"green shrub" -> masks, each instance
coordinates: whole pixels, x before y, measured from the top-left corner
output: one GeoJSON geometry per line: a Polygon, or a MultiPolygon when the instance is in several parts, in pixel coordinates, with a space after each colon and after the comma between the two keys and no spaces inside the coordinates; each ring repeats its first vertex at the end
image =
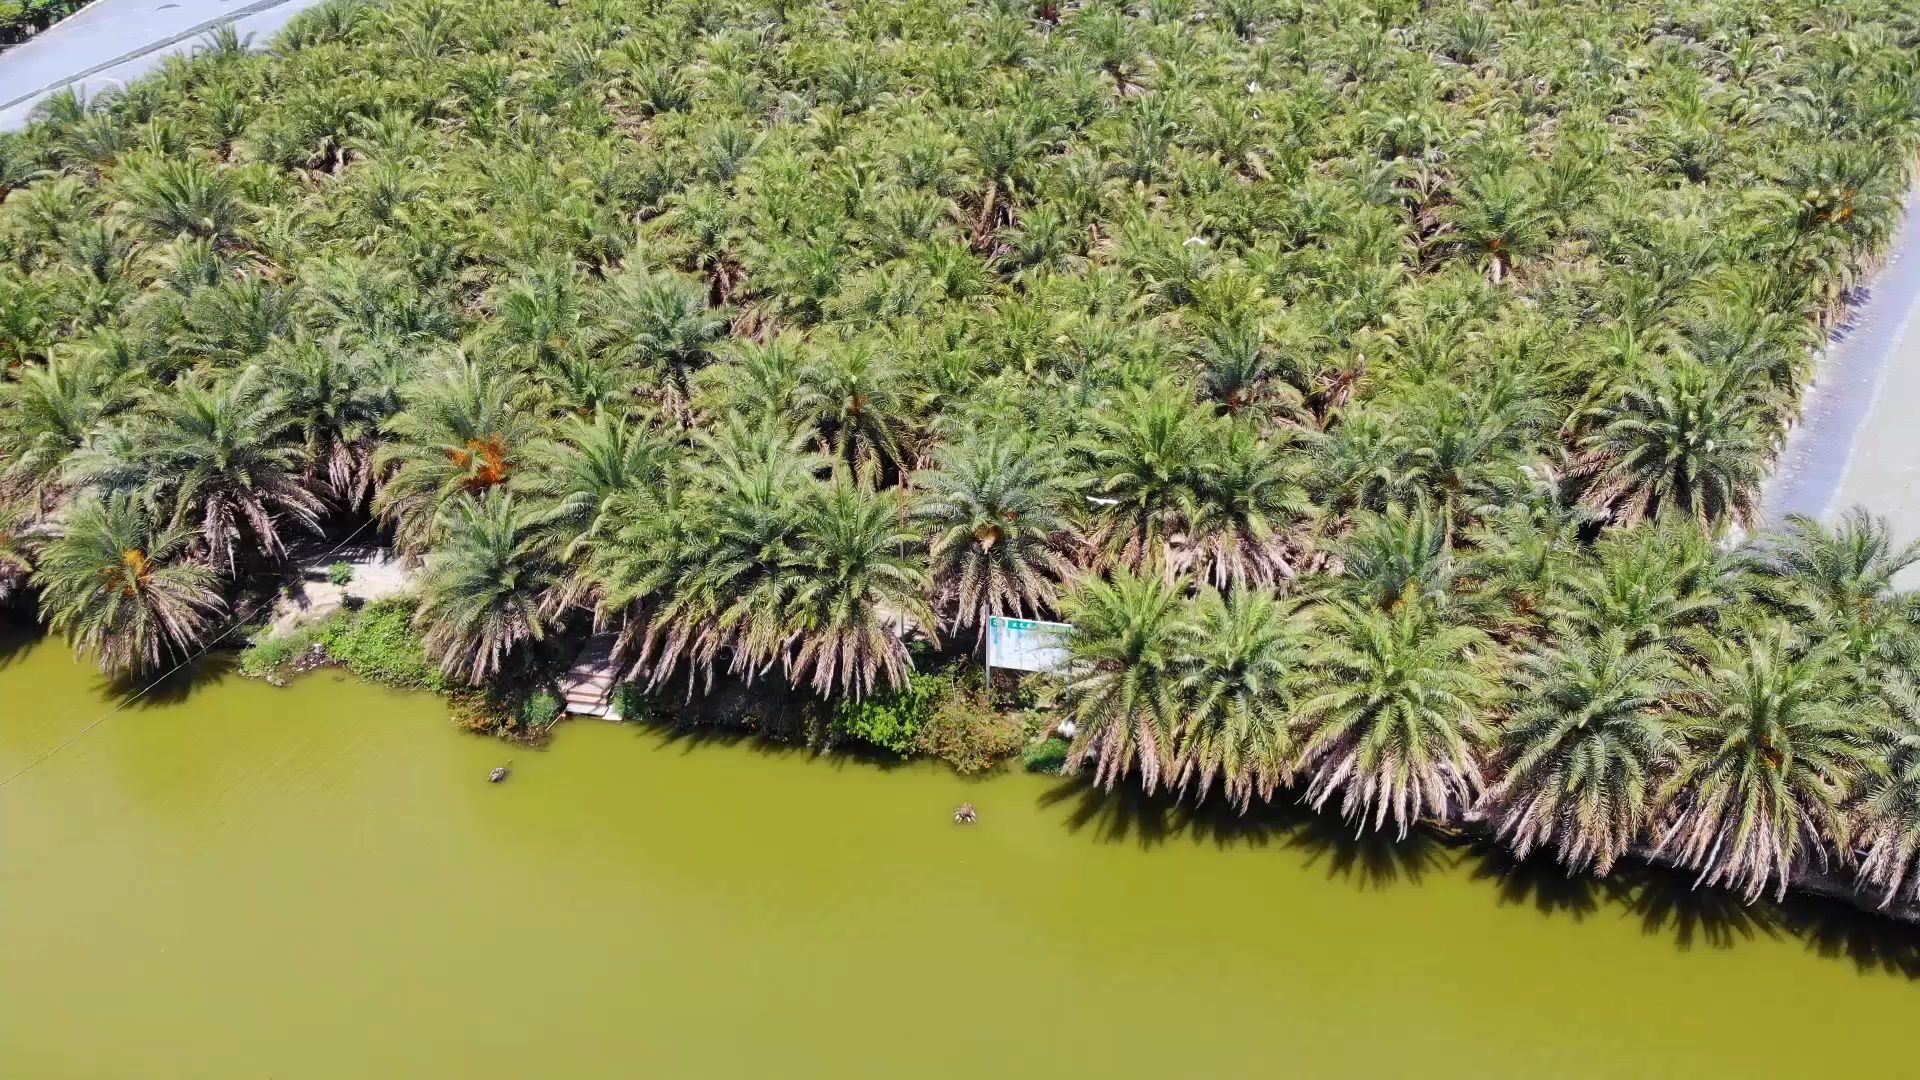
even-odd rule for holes
{"type": "Polygon", "coordinates": [[[328,566],[326,573],[327,581],[334,586],[343,587],[349,584],[353,580],[354,569],[351,564],[344,562],[334,562],[328,566]]]}
{"type": "Polygon", "coordinates": [[[931,713],[915,739],[914,748],[917,753],[943,760],[961,773],[974,773],[986,770],[1018,752],[1024,740],[1022,723],[1018,717],[995,711],[982,689],[949,685],[937,700],[931,713]]]}
{"type": "Polygon", "coordinates": [[[632,721],[643,720],[651,714],[651,697],[640,684],[632,682],[622,682],[616,686],[611,697],[613,714],[623,720],[632,721]]]}
{"type": "Polygon", "coordinates": [[[391,685],[440,691],[446,687],[444,675],[427,660],[421,636],[411,624],[416,604],[408,599],[395,599],[369,604],[356,612],[343,614],[328,622],[320,639],[332,660],[344,665],[358,677],[391,685]]]}
{"type": "Polygon", "coordinates": [[[917,736],[932,714],[937,700],[949,683],[938,675],[915,674],[905,688],[880,691],[860,699],[840,698],[832,705],[831,726],[835,733],[855,738],[897,754],[906,754],[914,748],[917,736]]]}
{"type": "Polygon", "coordinates": [[[543,689],[526,696],[521,702],[518,711],[519,728],[530,733],[537,732],[551,725],[562,709],[563,702],[557,695],[547,690],[543,689]]]}
{"type": "Polygon", "coordinates": [[[1070,747],[1069,741],[1055,734],[1028,748],[1022,758],[1025,767],[1028,771],[1058,774],[1063,770],[1070,747]]]}

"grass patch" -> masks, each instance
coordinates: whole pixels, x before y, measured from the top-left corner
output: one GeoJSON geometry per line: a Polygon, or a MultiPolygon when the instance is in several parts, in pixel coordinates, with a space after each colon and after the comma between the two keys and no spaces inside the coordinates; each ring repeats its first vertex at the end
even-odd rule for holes
{"type": "Polygon", "coordinates": [[[322,620],[302,625],[285,635],[257,637],[240,655],[239,668],[245,676],[272,677],[283,674],[289,666],[308,654],[316,643],[323,648],[328,661],[344,667],[357,677],[384,685],[441,692],[447,688],[443,674],[426,659],[422,638],[412,625],[414,601],[403,598],[379,601],[356,610],[342,610],[322,620]]]}
{"type": "Polygon", "coordinates": [[[421,636],[412,624],[415,602],[404,598],[379,601],[354,612],[342,612],[320,625],[325,629],[318,639],[332,660],[347,667],[356,677],[400,687],[441,691],[447,687],[443,674],[427,660],[421,636]]]}
{"type": "Polygon", "coordinates": [[[1069,741],[1055,734],[1029,748],[1022,755],[1023,766],[1029,771],[1052,774],[1059,774],[1064,767],[1070,747],[1069,741]]]}

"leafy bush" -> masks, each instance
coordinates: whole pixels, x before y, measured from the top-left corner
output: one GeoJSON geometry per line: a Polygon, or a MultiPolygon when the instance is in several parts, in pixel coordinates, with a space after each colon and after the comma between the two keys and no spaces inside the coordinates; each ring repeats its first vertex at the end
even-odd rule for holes
{"type": "Polygon", "coordinates": [[[1025,768],[1030,771],[1057,774],[1061,772],[1064,766],[1070,746],[1067,740],[1055,735],[1028,748],[1022,757],[1025,768]]]}
{"type": "Polygon", "coordinates": [[[542,689],[524,697],[518,710],[519,727],[526,732],[536,732],[551,725],[560,712],[563,705],[562,700],[552,692],[542,689]]]}
{"type": "Polygon", "coordinates": [[[611,703],[614,715],[623,720],[642,720],[651,714],[651,697],[640,684],[632,682],[623,682],[616,686],[611,697],[611,703]]]}
{"type": "Polygon", "coordinates": [[[984,693],[977,689],[948,685],[915,739],[915,752],[945,761],[959,772],[972,773],[986,770],[1018,752],[1024,739],[1022,724],[1015,716],[995,711],[984,693]]]}
{"type": "Polygon", "coordinates": [[[855,738],[897,754],[905,754],[914,749],[919,732],[933,714],[936,702],[949,683],[938,675],[915,674],[905,688],[874,693],[860,699],[844,698],[836,700],[832,707],[831,726],[835,733],[855,738]]]}
{"type": "Polygon", "coordinates": [[[362,678],[391,685],[440,691],[445,687],[444,675],[427,660],[421,637],[412,624],[414,605],[411,600],[399,599],[371,603],[356,613],[345,613],[326,623],[320,639],[331,658],[362,678]]]}
{"type": "Polygon", "coordinates": [[[354,570],[351,564],[344,562],[334,562],[328,566],[326,576],[329,583],[337,587],[344,587],[352,581],[354,574],[354,570]]]}

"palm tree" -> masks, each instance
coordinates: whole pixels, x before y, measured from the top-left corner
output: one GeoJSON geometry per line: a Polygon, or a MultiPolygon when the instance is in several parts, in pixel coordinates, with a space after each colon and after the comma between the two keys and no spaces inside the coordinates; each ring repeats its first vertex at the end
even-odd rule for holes
{"type": "Polygon", "coordinates": [[[1879,696],[1888,708],[1891,723],[1877,754],[1886,760],[1885,771],[1873,773],[1849,813],[1856,826],[1852,847],[1859,856],[1858,876],[1863,883],[1882,891],[1880,906],[1885,908],[1898,899],[1910,903],[1920,899],[1920,874],[1916,874],[1915,854],[1920,851],[1920,685],[1909,671],[1892,672],[1879,689],[1879,696]]]}
{"type": "Polygon", "coordinates": [[[696,374],[694,394],[699,414],[708,418],[738,415],[753,419],[788,416],[793,409],[801,371],[810,359],[800,334],[790,331],[773,335],[763,342],[732,340],[723,359],[702,369],[696,374]]]}
{"type": "Polygon", "coordinates": [[[1179,649],[1188,632],[1188,615],[1182,599],[1184,584],[1151,567],[1141,574],[1121,569],[1108,580],[1086,578],[1062,597],[1063,614],[1076,630],[1067,640],[1068,658],[1061,680],[1060,707],[1077,729],[1068,754],[1067,767],[1075,770],[1090,758],[1094,761],[1094,782],[1109,789],[1137,766],[1146,791],[1156,791],[1164,773],[1174,768],[1180,695],[1179,649]]]}
{"type": "Polygon", "coordinates": [[[1223,311],[1201,321],[1194,351],[1205,393],[1235,415],[1248,414],[1268,422],[1309,420],[1304,393],[1311,384],[1308,364],[1301,358],[1319,345],[1312,334],[1296,318],[1274,319],[1263,317],[1258,307],[1249,306],[1223,311]]]}
{"type": "Polygon", "coordinates": [[[1312,691],[1298,709],[1307,733],[1300,766],[1311,777],[1305,798],[1316,810],[1340,793],[1342,814],[1361,828],[1383,829],[1390,820],[1402,838],[1419,817],[1448,818],[1470,806],[1482,784],[1478,756],[1492,734],[1480,711],[1493,692],[1476,664],[1475,651],[1485,643],[1479,631],[1442,621],[1427,604],[1407,603],[1385,612],[1337,600],[1328,610],[1323,640],[1311,651],[1312,691]]]}
{"type": "Polygon", "coordinates": [[[32,581],[40,592],[41,616],[79,650],[93,654],[104,672],[114,676],[152,671],[168,659],[184,658],[201,644],[213,621],[225,610],[214,573],[186,557],[195,540],[192,528],[159,522],[131,493],[116,493],[104,498],[88,496],[71,509],[54,537],[40,548],[32,581]]]}
{"type": "Polygon", "coordinates": [[[908,374],[894,356],[861,343],[833,343],[816,349],[798,373],[791,408],[792,416],[818,430],[823,444],[850,465],[881,465],[899,467],[905,460],[903,443],[907,436],[908,374]]]}
{"type": "Polygon", "coordinates": [[[533,455],[535,463],[523,486],[545,508],[543,528],[554,541],[554,552],[564,561],[570,561],[606,536],[628,514],[646,512],[633,502],[621,503],[622,496],[647,493],[664,485],[675,450],[654,427],[642,418],[600,412],[588,419],[568,418],[555,439],[541,443],[533,455]]]}
{"type": "Polygon", "coordinates": [[[1599,426],[1581,441],[1577,472],[1589,481],[1583,498],[1592,505],[1608,509],[1619,523],[1631,524],[1665,514],[1681,515],[1709,527],[1749,522],[1778,431],[1768,417],[1770,407],[1739,370],[1717,373],[1683,359],[1646,373],[1598,413],[1599,426]]]}
{"type": "Polygon", "coordinates": [[[1181,559],[1182,567],[1191,567],[1200,578],[1222,588],[1270,585],[1295,574],[1296,559],[1307,549],[1303,526],[1311,521],[1315,508],[1306,492],[1306,480],[1311,458],[1285,437],[1260,438],[1246,422],[1229,422],[1217,428],[1199,491],[1200,499],[1181,559]]]}
{"type": "Polygon", "coordinates": [[[1805,515],[1789,515],[1783,530],[1763,536],[1745,552],[1745,564],[1756,593],[1769,604],[1826,639],[1844,642],[1848,656],[1858,665],[1874,659],[1909,659],[1918,609],[1910,597],[1895,592],[1896,577],[1920,561],[1920,541],[1896,546],[1888,522],[1857,506],[1849,509],[1832,529],[1805,515]],[[1888,651],[1908,649],[1909,657],[1887,657],[1888,651]]]}
{"type": "Polygon", "coordinates": [[[1449,594],[1455,575],[1455,560],[1443,526],[1423,501],[1410,512],[1396,503],[1383,514],[1363,513],[1353,515],[1354,530],[1336,548],[1341,558],[1341,574],[1334,585],[1363,605],[1389,611],[1403,604],[1443,602],[1449,594]]]}
{"type": "Polygon", "coordinates": [[[220,362],[236,364],[248,362],[291,334],[298,297],[297,290],[261,276],[251,274],[237,277],[224,277],[212,285],[194,290],[183,304],[178,341],[183,350],[201,354],[220,362]]]}
{"type": "Polygon", "coordinates": [[[789,598],[780,616],[793,650],[786,664],[792,682],[806,678],[815,693],[860,696],[874,691],[876,680],[897,688],[905,685],[913,667],[903,638],[909,624],[934,639],[937,620],[923,598],[932,586],[919,551],[919,537],[906,526],[900,506],[844,473],[805,505],[784,590],[789,598]]]}
{"type": "Polygon", "coordinates": [[[1407,431],[1402,440],[1405,453],[1403,468],[1439,516],[1448,539],[1501,506],[1512,503],[1526,488],[1517,451],[1525,449],[1519,432],[1526,426],[1485,395],[1473,393],[1443,393],[1403,416],[1407,431]]]}
{"type": "Polygon", "coordinates": [[[49,507],[63,486],[61,477],[71,455],[83,447],[101,422],[124,409],[131,401],[130,386],[89,351],[59,352],[42,364],[24,368],[15,380],[0,382],[0,455],[0,478],[34,495],[43,511],[49,507]]]}
{"type": "Polygon", "coordinates": [[[269,387],[265,370],[253,365],[217,383],[189,374],[141,420],[135,443],[164,500],[171,502],[176,520],[194,523],[209,559],[235,573],[242,553],[257,550],[276,558],[284,553],[283,530],[290,524],[318,533],[321,501],[300,482],[299,451],[293,441],[297,422],[286,406],[284,396],[269,387]]]}
{"type": "Polygon", "coordinates": [[[326,491],[335,504],[351,511],[362,506],[371,494],[375,475],[373,456],[381,426],[397,409],[399,403],[377,375],[374,358],[347,348],[337,335],[323,342],[303,341],[279,353],[269,364],[268,374],[282,394],[285,408],[298,433],[310,489],[326,491]]]}
{"type": "Polygon", "coordinates": [[[1573,623],[1595,637],[1616,630],[1625,634],[1629,648],[1669,647],[1691,655],[1701,651],[1703,635],[1735,599],[1729,578],[1729,561],[1704,534],[1689,525],[1632,529],[1605,536],[1594,548],[1594,559],[1566,574],[1566,611],[1573,623]]]}
{"type": "Polygon", "coordinates": [[[33,569],[29,549],[34,537],[36,515],[21,503],[0,502],[0,606],[9,601],[15,590],[27,580],[33,569]]]}
{"type": "Polygon", "coordinates": [[[582,304],[570,265],[551,257],[531,265],[500,286],[492,300],[495,316],[487,328],[506,354],[519,358],[519,362],[536,369],[575,354],[581,344],[582,304]]]}
{"type": "Polygon", "coordinates": [[[1094,474],[1090,539],[1123,567],[1137,568],[1155,559],[1172,568],[1174,547],[1188,538],[1191,524],[1201,513],[1216,417],[1196,405],[1184,390],[1166,384],[1131,388],[1110,406],[1090,416],[1090,431],[1081,443],[1094,474]]]}
{"type": "Polygon", "coordinates": [[[193,157],[153,157],[144,155],[124,163],[120,172],[121,212],[144,227],[157,239],[168,239],[183,233],[222,242],[235,239],[246,218],[245,205],[228,172],[193,157]]]}
{"type": "Polygon", "coordinates": [[[737,419],[716,431],[699,433],[690,479],[695,488],[694,535],[707,538],[696,569],[683,576],[657,610],[651,635],[659,642],[653,679],[664,680],[684,660],[692,673],[711,674],[723,652],[729,655],[729,670],[752,680],[784,658],[792,639],[786,617],[796,582],[791,569],[801,556],[799,535],[806,501],[820,492],[814,477],[825,462],[803,451],[807,436],[768,419],[754,424],[737,419]]]}
{"type": "Polygon", "coordinates": [[[1708,673],[1689,689],[1691,719],[1682,730],[1690,746],[1690,761],[1671,779],[1661,797],[1672,809],[1654,850],[1697,872],[1696,883],[1733,888],[1752,901],[1773,884],[1776,897],[1783,897],[1794,874],[1808,861],[1826,862],[1825,837],[1840,842],[1848,835],[1842,806],[1872,766],[1871,709],[1863,702],[1848,702],[1831,648],[1805,649],[1784,626],[1776,624],[1715,648],[1708,673]]]}
{"type": "Polygon", "coordinates": [[[1551,216],[1534,185],[1513,172],[1473,175],[1446,219],[1453,230],[1453,243],[1482,262],[1492,283],[1500,285],[1512,260],[1532,254],[1548,244],[1551,216]]]}
{"type": "Polygon", "coordinates": [[[395,544],[405,551],[421,551],[437,533],[439,509],[462,493],[478,495],[511,481],[535,443],[536,425],[524,379],[516,374],[503,374],[457,353],[446,368],[418,380],[405,390],[405,408],[386,422],[387,441],[375,451],[373,466],[384,478],[371,506],[376,514],[396,523],[395,544]]]}
{"type": "Polygon", "coordinates": [[[1577,544],[1582,515],[1560,502],[1557,482],[1549,475],[1536,492],[1530,505],[1508,507],[1467,536],[1465,546],[1471,553],[1461,568],[1460,577],[1472,585],[1474,607],[1490,612],[1493,632],[1504,640],[1544,629],[1567,616],[1568,578],[1586,552],[1577,544]]]}
{"type": "Polygon", "coordinates": [[[1536,848],[1551,847],[1569,868],[1605,875],[1646,826],[1665,777],[1680,765],[1684,749],[1661,714],[1677,687],[1672,665],[1664,654],[1632,649],[1624,632],[1613,630],[1594,641],[1574,636],[1545,651],[1524,655],[1512,677],[1514,709],[1499,733],[1498,781],[1487,789],[1473,815],[1492,823],[1497,836],[1524,859],[1536,848]]]}
{"type": "Polygon", "coordinates": [[[644,369],[658,369],[662,374],[657,391],[663,404],[671,413],[684,417],[690,398],[693,375],[709,361],[713,344],[727,332],[728,320],[725,309],[707,307],[705,286],[677,275],[625,273],[615,276],[597,300],[599,336],[622,357],[644,369]]]}
{"type": "Polygon", "coordinates": [[[691,593],[690,584],[715,552],[702,532],[710,523],[687,486],[669,479],[655,487],[621,489],[608,496],[600,512],[604,523],[591,542],[572,554],[580,567],[567,587],[569,596],[589,595],[598,625],[610,625],[617,630],[617,652],[632,678],[658,682],[667,674],[654,665],[664,636],[675,629],[672,614],[687,615],[685,604],[677,613],[672,609],[677,594],[691,593]]]}
{"type": "Polygon", "coordinates": [[[942,445],[935,450],[936,468],[914,476],[922,494],[913,515],[928,526],[932,573],[942,608],[953,612],[948,623],[955,629],[979,628],[982,643],[988,616],[996,612],[1021,617],[1043,614],[1054,606],[1058,584],[1071,570],[1062,552],[1073,531],[1063,509],[1072,497],[1058,471],[1044,462],[1038,448],[1014,439],[982,434],[962,443],[942,445]]]}
{"type": "Polygon", "coordinates": [[[1177,650],[1180,714],[1175,733],[1172,782],[1183,794],[1191,784],[1202,801],[1216,781],[1229,801],[1244,812],[1254,797],[1270,801],[1279,785],[1292,779],[1295,744],[1293,713],[1305,668],[1303,631],[1292,606],[1265,591],[1242,589],[1226,594],[1206,588],[1193,606],[1188,631],[1177,650]]]}
{"type": "Polygon", "coordinates": [[[1319,445],[1319,482],[1316,486],[1322,504],[1334,510],[1384,510],[1391,504],[1409,502],[1417,495],[1420,476],[1404,428],[1395,417],[1367,410],[1346,416],[1319,445]]]}
{"type": "Polygon", "coordinates": [[[445,542],[426,560],[415,621],[423,630],[426,651],[445,673],[477,684],[500,671],[511,654],[525,643],[541,641],[554,624],[544,607],[559,576],[542,554],[538,512],[517,503],[510,492],[490,492],[478,497],[466,492],[456,497],[446,511],[445,542]]]}

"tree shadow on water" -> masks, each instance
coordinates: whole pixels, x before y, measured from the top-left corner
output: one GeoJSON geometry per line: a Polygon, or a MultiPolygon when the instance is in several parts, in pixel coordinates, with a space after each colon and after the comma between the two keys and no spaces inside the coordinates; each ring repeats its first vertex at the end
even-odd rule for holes
{"type": "Polygon", "coordinates": [[[1564,867],[1546,855],[1520,861],[1496,846],[1481,840],[1476,842],[1472,878],[1496,885],[1501,905],[1526,904],[1545,915],[1569,915],[1576,921],[1610,910],[1637,920],[1644,935],[1668,939],[1684,953],[1698,946],[1720,950],[1759,940],[1796,942],[1823,957],[1850,960],[1858,969],[1920,979],[1920,926],[1856,907],[1840,899],[1797,892],[1781,903],[1766,897],[1747,904],[1739,894],[1717,887],[1695,886],[1692,872],[1636,859],[1618,863],[1604,879],[1584,874],[1568,876],[1564,867]]]}
{"type": "Polygon", "coordinates": [[[1821,897],[1795,897],[1776,908],[1779,925],[1813,951],[1826,958],[1846,958],[1862,971],[1879,971],[1912,979],[1920,978],[1920,927],[1821,897]]]}
{"type": "Polygon", "coordinates": [[[1824,957],[1850,960],[1858,970],[1920,979],[1920,927],[1825,897],[1797,894],[1780,904],[1765,898],[1748,904],[1736,892],[1694,884],[1693,873],[1633,858],[1615,865],[1605,878],[1568,871],[1546,854],[1520,860],[1490,840],[1421,828],[1400,840],[1390,832],[1361,831],[1334,814],[1318,813],[1292,800],[1254,805],[1245,815],[1217,798],[1195,805],[1164,792],[1149,797],[1133,782],[1108,792],[1072,776],[1049,785],[1037,799],[1042,809],[1067,808],[1066,829],[1104,843],[1131,842],[1149,849],[1173,842],[1206,843],[1221,849],[1277,849],[1302,854],[1304,866],[1365,891],[1421,881],[1427,873],[1462,866],[1473,880],[1489,887],[1498,905],[1528,907],[1546,917],[1622,917],[1635,920],[1645,935],[1667,939],[1684,953],[1698,946],[1721,950],[1756,941],[1794,942],[1824,957]]]}
{"type": "Polygon", "coordinates": [[[1726,948],[1757,936],[1777,938],[1784,928],[1779,907],[1763,899],[1750,904],[1732,890],[1694,886],[1692,874],[1671,868],[1637,862],[1615,866],[1614,873],[1621,883],[1623,901],[1641,923],[1644,933],[1669,937],[1684,951],[1701,942],[1712,948],[1726,948]]]}
{"type": "Polygon", "coordinates": [[[1165,842],[1171,832],[1166,815],[1165,799],[1144,794],[1137,785],[1129,784],[1112,791],[1102,789],[1079,778],[1068,778],[1060,781],[1041,794],[1038,801],[1043,808],[1051,808],[1070,802],[1074,804],[1066,822],[1069,832],[1075,834],[1091,831],[1096,838],[1104,842],[1135,840],[1143,847],[1153,847],[1165,842]]]}
{"type": "Polygon", "coordinates": [[[1303,816],[1287,836],[1287,847],[1305,854],[1308,868],[1323,868],[1328,879],[1348,882],[1366,890],[1377,890],[1403,881],[1417,884],[1430,872],[1446,864],[1449,844],[1425,829],[1415,829],[1402,839],[1390,831],[1362,830],[1340,818],[1298,807],[1297,811],[1303,816]]]}
{"type": "Polygon", "coordinates": [[[24,657],[29,648],[39,642],[44,632],[29,619],[12,617],[9,613],[0,612],[0,669],[4,669],[24,657]]]}
{"type": "Polygon", "coordinates": [[[1570,873],[1561,863],[1542,857],[1519,859],[1505,849],[1483,841],[1474,843],[1471,876],[1474,881],[1493,884],[1502,906],[1529,906],[1543,915],[1565,915],[1579,921],[1599,911],[1603,903],[1620,900],[1623,891],[1618,879],[1602,879],[1581,873],[1570,873]]]}
{"type": "Polygon", "coordinates": [[[1244,813],[1218,797],[1195,803],[1163,792],[1148,796],[1136,784],[1126,783],[1109,792],[1078,778],[1065,778],[1044,791],[1038,801],[1042,809],[1070,805],[1066,826],[1071,833],[1089,833],[1100,842],[1132,842],[1149,849],[1171,842],[1206,843],[1222,850],[1280,848],[1302,854],[1305,867],[1323,871],[1328,878],[1371,890],[1402,881],[1415,882],[1444,861],[1447,843],[1420,829],[1399,840],[1392,832],[1359,831],[1351,823],[1288,801],[1254,804],[1244,813]]]}
{"type": "Polygon", "coordinates": [[[238,667],[237,653],[227,650],[217,650],[199,657],[178,670],[169,672],[157,678],[150,676],[103,676],[95,684],[95,694],[115,707],[142,709],[160,708],[180,704],[200,690],[219,685],[235,675],[238,667]]]}

